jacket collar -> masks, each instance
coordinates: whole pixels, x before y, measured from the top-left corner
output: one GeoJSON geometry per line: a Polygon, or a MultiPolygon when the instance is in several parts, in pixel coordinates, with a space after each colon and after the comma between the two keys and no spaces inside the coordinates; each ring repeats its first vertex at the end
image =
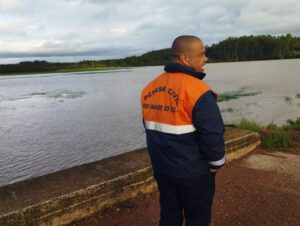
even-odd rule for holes
{"type": "Polygon", "coordinates": [[[178,72],[182,72],[193,76],[201,80],[206,76],[206,73],[201,72],[197,72],[195,71],[190,67],[183,65],[179,63],[166,63],[164,69],[167,72],[172,72],[170,73],[178,72]]]}

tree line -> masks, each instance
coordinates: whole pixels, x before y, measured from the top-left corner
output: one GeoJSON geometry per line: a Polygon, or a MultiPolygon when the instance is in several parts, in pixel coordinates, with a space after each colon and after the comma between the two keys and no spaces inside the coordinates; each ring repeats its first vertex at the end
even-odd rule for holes
{"type": "Polygon", "coordinates": [[[243,61],[260,60],[279,59],[300,58],[300,37],[294,37],[290,34],[279,36],[264,35],[254,36],[230,37],[222,41],[217,44],[214,44],[207,48],[207,56],[215,61],[243,61]]]}
{"type": "MultiPolygon", "coordinates": [[[[224,40],[206,47],[206,54],[209,60],[208,62],[221,62],[244,61],[258,60],[281,59],[300,58],[300,37],[294,36],[288,33],[288,34],[279,36],[263,35],[252,36],[230,37],[224,40]]],[[[169,61],[170,52],[170,48],[165,48],[167,49],[156,50],[148,52],[139,56],[131,56],[117,59],[97,60],[85,60],[74,63],[55,63],[37,60],[33,61],[26,61],[15,64],[6,64],[0,65],[0,74],[21,73],[48,72],[73,71],[82,70],[89,70],[119,67],[163,65],[169,61]]]]}

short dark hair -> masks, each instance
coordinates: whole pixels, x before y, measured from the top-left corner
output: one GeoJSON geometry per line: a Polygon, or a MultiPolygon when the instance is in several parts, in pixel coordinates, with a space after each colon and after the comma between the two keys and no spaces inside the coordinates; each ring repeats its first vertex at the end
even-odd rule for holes
{"type": "Polygon", "coordinates": [[[199,37],[192,35],[182,35],[175,38],[172,44],[171,50],[170,59],[171,62],[175,62],[178,61],[179,55],[184,52],[186,52],[190,50],[189,47],[189,43],[191,43],[193,41],[198,41],[202,42],[202,41],[199,37]]]}

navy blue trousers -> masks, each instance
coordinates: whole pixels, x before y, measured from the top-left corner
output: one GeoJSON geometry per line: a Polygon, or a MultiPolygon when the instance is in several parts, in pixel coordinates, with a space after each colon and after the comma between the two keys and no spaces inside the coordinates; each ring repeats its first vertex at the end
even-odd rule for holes
{"type": "Polygon", "coordinates": [[[160,219],[159,226],[182,226],[184,218],[185,220],[185,226],[209,226],[211,222],[211,208],[215,191],[215,178],[216,172],[207,172],[204,176],[191,179],[176,179],[156,174],[153,175],[157,182],[158,188],[160,195],[159,199],[160,205],[160,219]]]}

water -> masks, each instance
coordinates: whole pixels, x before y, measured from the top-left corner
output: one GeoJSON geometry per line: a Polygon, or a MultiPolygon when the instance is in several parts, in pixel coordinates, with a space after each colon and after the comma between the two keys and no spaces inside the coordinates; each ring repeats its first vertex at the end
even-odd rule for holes
{"type": "MultiPolygon", "coordinates": [[[[140,91],[147,83],[163,71],[163,66],[155,66],[153,67],[139,67],[114,71],[79,73],[46,74],[32,75],[0,76],[0,185],[11,183],[81,164],[98,160],[147,146],[142,122],[140,104],[140,91]]],[[[278,124],[283,124],[289,118],[294,119],[300,115],[300,99],[297,95],[300,91],[300,59],[284,60],[209,64],[205,66],[207,75],[203,80],[219,93],[234,92],[254,93],[255,95],[244,96],[227,101],[219,102],[219,106],[222,111],[223,118],[226,123],[234,123],[244,117],[265,123],[273,121],[278,124]]]]}

